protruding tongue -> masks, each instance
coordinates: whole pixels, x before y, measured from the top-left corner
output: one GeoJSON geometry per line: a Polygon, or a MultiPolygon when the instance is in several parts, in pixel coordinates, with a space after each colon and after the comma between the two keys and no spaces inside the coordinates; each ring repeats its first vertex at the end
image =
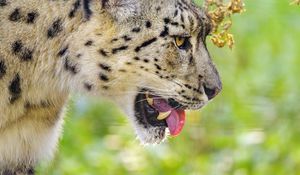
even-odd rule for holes
{"type": "Polygon", "coordinates": [[[167,100],[159,99],[154,99],[154,103],[153,104],[154,108],[160,112],[164,112],[171,111],[170,115],[166,118],[166,120],[170,133],[172,136],[176,136],[179,135],[182,130],[185,123],[185,111],[183,110],[178,109],[174,109],[170,106],[168,104],[166,101],[167,100]]]}

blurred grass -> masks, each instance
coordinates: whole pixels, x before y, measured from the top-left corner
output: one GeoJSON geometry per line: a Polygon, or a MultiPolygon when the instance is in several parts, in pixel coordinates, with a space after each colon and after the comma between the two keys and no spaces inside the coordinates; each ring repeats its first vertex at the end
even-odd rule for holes
{"type": "Polygon", "coordinates": [[[183,133],[175,139],[170,139],[161,145],[144,147],[135,139],[134,131],[120,111],[113,105],[106,102],[99,102],[81,97],[76,97],[70,106],[65,126],[64,135],[61,141],[59,151],[51,164],[42,165],[37,172],[41,175],[92,175],[96,174],[113,175],[156,175],[160,174],[169,175],[281,175],[295,175],[300,174],[300,83],[299,79],[300,73],[300,6],[290,6],[288,1],[274,0],[245,0],[247,12],[240,15],[234,16],[232,32],[235,36],[236,44],[233,50],[216,48],[209,43],[209,49],[220,72],[224,85],[223,93],[200,112],[190,112],[183,133]]]}

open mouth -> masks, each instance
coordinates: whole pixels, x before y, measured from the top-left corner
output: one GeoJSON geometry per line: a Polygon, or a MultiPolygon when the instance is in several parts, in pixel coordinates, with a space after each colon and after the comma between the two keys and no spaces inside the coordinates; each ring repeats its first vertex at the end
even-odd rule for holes
{"type": "Polygon", "coordinates": [[[139,123],[140,123],[146,128],[150,126],[155,127],[160,127],[163,129],[168,128],[171,136],[175,136],[179,135],[182,130],[185,123],[185,107],[173,99],[166,99],[158,96],[151,92],[146,90],[142,90],[136,97],[135,104],[135,115],[139,123]]]}

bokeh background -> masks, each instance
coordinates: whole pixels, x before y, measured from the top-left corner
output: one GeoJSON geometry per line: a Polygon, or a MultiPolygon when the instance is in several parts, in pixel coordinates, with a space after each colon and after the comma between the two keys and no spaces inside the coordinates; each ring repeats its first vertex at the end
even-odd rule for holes
{"type": "Polygon", "coordinates": [[[224,88],[221,94],[211,103],[202,110],[197,112],[189,112],[183,133],[177,138],[172,138],[160,145],[154,146],[142,146],[135,138],[134,131],[118,108],[109,102],[101,101],[80,96],[75,96],[69,106],[64,132],[56,158],[50,163],[46,163],[39,168],[37,174],[42,175],[164,175],[293,175],[300,174],[300,29],[300,6],[290,5],[288,0],[245,0],[247,11],[241,15],[234,16],[232,32],[236,41],[235,47],[231,50],[226,48],[222,49],[217,48],[209,42],[209,49],[222,77],[224,88]]]}

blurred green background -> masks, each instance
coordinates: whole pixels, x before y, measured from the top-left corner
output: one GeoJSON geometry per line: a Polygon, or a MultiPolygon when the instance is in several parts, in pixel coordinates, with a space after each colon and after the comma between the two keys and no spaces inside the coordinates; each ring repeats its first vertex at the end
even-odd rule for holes
{"type": "Polygon", "coordinates": [[[92,100],[85,97],[75,97],[70,105],[64,128],[64,135],[60,143],[59,150],[54,160],[50,163],[46,163],[39,168],[37,174],[42,175],[151,175],[287,175],[300,174],[300,29],[300,7],[289,5],[289,0],[245,0],[247,12],[233,17],[233,32],[236,42],[234,50],[217,48],[209,42],[209,49],[222,77],[224,88],[221,94],[211,103],[199,112],[189,112],[184,130],[180,137],[170,139],[161,145],[142,147],[135,138],[134,132],[124,116],[114,105],[106,102],[92,100]]]}

